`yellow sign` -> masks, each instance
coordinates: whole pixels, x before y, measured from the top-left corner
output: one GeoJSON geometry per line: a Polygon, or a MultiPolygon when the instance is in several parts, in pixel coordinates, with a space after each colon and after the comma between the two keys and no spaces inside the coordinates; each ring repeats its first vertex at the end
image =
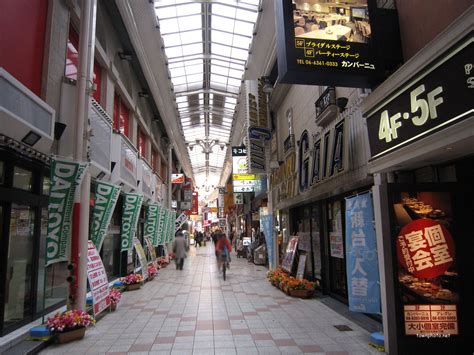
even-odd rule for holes
{"type": "Polygon", "coordinates": [[[232,174],[233,181],[234,180],[256,180],[256,175],[254,174],[232,174]]]}

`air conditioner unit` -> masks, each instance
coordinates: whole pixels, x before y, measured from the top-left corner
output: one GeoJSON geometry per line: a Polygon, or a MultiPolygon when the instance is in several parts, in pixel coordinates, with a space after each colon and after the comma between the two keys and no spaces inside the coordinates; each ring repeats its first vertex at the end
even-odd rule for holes
{"type": "Polygon", "coordinates": [[[45,154],[49,154],[51,146],[54,140],[54,131],[55,111],[3,68],[0,68],[0,126],[4,135],[28,145],[45,154]]]}

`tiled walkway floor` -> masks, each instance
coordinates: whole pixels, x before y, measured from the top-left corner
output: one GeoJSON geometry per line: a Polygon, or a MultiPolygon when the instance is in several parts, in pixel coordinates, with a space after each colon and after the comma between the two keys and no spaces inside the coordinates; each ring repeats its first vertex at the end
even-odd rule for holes
{"type": "Polygon", "coordinates": [[[191,249],[190,255],[186,260],[183,271],[177,271],[173,264],[161,271],[158,276],[139,290],[124,293],[116,312],[108,314],[98,322],[94,328],[88,330],[84,339],[64,345],[56,345],[48,348],[41,354],[246,354],[300,354],[304,353],[349,354],[374,354],[379,353],[367,345],[369,334],[363,329],[331,310],[316,299],[302,300],[288,297],[266,282],[266,269],[262,266],[256,266],[234,256],[225,282],[217,271],[213,246],[208,244],[207,248],[191,249]],[[349,325],[354,330],[340,333],[333,325],[349,325]]]}

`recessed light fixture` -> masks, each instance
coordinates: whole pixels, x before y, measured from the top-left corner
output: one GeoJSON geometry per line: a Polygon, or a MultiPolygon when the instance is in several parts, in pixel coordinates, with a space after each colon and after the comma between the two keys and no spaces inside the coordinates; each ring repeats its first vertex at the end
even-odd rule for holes
{"type": "Polygon", "coordinates": [[[28,131],[30,132],[26,135],[24,137],[21,141],[26,144],[30,146],[34,146],[40,139],[42,137],[38,134],[32,131],[28,131]]]}

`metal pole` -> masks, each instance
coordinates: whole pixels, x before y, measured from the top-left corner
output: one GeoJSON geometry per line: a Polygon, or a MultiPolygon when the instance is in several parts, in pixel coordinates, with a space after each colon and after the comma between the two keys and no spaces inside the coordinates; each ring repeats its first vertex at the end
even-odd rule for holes
{"type": "MultiPolygon", "coordinates": [[[[75,126],[75,142],[74,159],[77,161],[84,161],[88,160],[88,134],[89,126],[88,115],[91,103],[90,96],[92,85],[95,42],[95,33],[96,13],[97,5],[96,0],[83,0],[81,8],[81,20],[79,44],[79,57],[77,81],[77,92],[75,126]]],[[[76,218],[77,223],[73,225],[71,253],[71,260],[75,268],[73,285],[70,289],[69,306],[74,309],[85,309],[86,296],[87,290],[87,246],[89,234],[89,212],[90,184],[91,178],[90,174],[87,170],[80,188],[76,194],[75,201],[74,212],[79,214],[79,218],[76,218]]]]}

